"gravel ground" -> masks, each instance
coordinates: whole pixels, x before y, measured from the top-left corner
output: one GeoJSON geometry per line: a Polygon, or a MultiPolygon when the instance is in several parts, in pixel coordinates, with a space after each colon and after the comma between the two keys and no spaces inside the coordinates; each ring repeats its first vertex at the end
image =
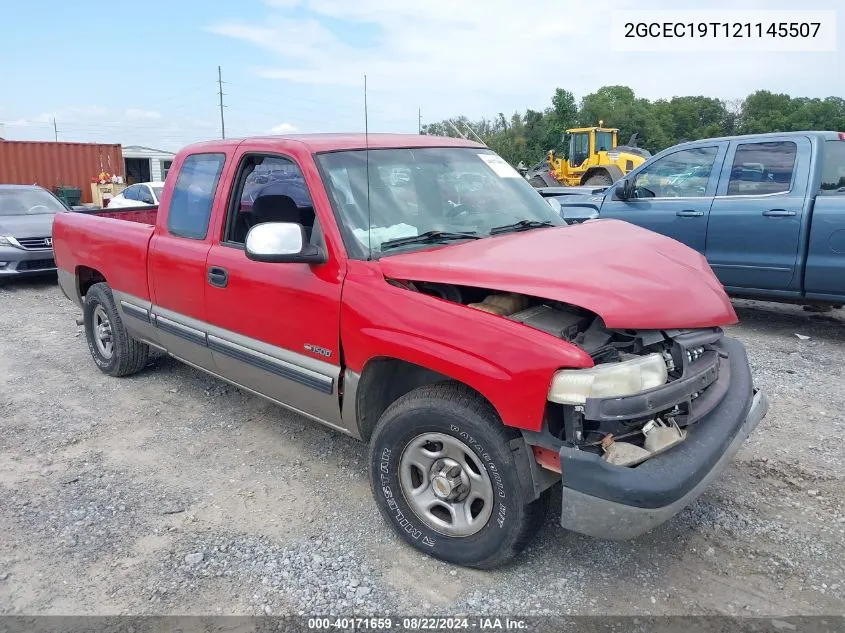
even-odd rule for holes
{"type": "Polygon", "coordinates": [[[810,314],[797,307],[736,301],[742,324],[730,329],[748,348],[757,384],[769,394],[772,410],[722,477],[699,500],[667,524],[632,542],[616,543],[589,539],[560,530],[554,513],[531,548],[510,567],[487,573],[453,567],[423,556],[400,543],[377,513],[367,482],[365,446],[162,356],[140,375],[118,380],[101,375],[91,360],[73,307],[50,280],[0,285],[0,614],[276,614],[321,613],[673,614],[801,615],[845,613],[845,508],[843,502],[845,407],[845,313],[810,314]]]}

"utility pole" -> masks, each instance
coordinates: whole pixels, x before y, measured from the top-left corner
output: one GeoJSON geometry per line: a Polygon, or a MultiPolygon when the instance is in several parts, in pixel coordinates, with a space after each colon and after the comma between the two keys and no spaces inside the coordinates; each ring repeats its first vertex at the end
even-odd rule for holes
{"type": "Polygon", "coordinates": [[[421,109],[418,109],[418,134],[421,134],[421,109]]]}
{"type": "Polygon", "coordinates": [[[53,118],[53,123],[55,139],[56,143],[58,140],[58,134],[56,120],[55,115],[53,118]]]}
{"type": "Polygon", "coordinates": [[[223,81],[222,80],[222,71],[221,66],[218,66],[218,74],[219,96],[220,119],[221,125],[221,138],[225,139],[225,132],[224,109],[223,98],[224,94],[222,90],[223,81]]]}

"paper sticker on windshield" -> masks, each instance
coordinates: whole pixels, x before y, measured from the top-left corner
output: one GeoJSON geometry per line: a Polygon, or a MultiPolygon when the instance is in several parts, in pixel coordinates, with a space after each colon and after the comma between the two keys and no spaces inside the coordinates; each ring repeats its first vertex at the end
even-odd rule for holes
{"type": "Polygon", "coordinates": [[[500,177],[505,178],[521,178],[520,174],[503,159],[499,156],[494,154],[481,153],[477,155],[500,177]]]}

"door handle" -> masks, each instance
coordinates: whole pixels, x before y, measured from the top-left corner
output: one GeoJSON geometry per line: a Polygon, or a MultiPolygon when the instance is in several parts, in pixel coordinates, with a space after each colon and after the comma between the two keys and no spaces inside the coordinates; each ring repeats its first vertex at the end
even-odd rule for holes
{"type": "Polygon", "coordinates": [[[681,217],[700,217],[704,215],[704,211],[692,210],[681,210],[676,212],[676,216],[681,217]]]}
{"type": "Polygon", "coordinates": [[[227,270],[221,267],[212,266],[208,270],[208,282],[212,285],[217,287],[226,288],[228,281],[228,274],[227,270]]]}
{"type": "Polygon", "coordinates": [[[783,209],[772,209],[763,212],[762,215],[768,217],[788,217],[797,215],[796,211],[783,209]]]}

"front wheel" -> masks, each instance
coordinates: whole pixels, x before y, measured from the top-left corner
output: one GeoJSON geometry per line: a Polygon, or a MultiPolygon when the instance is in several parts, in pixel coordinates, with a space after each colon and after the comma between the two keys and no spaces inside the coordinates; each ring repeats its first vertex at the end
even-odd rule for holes
{"type": "Polygon", "coordinates": [[[548,503],[546,495],[535,501],[526,499],[517,476],[517,468],[509,444],[514,434],[503,425],[488,402],[470,390],[449,382],[417,388],[392,404],[380,419],[371,441],[371,486],[381,512],[401,537],[415,548],[444,561],[479,568],[492,568],[505,563],[525,547],[543,523],[548,503]]]}

